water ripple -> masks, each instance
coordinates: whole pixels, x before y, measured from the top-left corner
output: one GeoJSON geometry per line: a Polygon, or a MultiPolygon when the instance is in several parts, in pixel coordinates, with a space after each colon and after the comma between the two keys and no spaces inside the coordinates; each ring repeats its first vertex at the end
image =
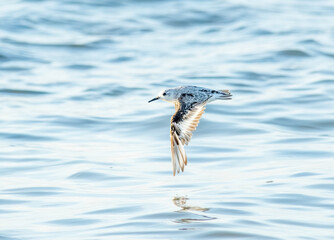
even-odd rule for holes
{"type": "Polygon", "coordinates": [[[88,225],[94,224],[100,221],[93,219],[71,218],[69,219],[61,219],[47,222],[49,223],[64,226],[66,227],[88,225]]]}
{"type": "Polygon", "coordinates": [[[333,49],[333,2],[328,0],[310,1],[234,1],[116,0],[19,0],[0,4],[0,98],[1,102],[0,163],[0,212],[3,219],[0,228],[0,239],[192,239],[330,239],[334,236],[333,215],[334,201],[333,168],[334,92],[333,49]],[[209,104],[187,148],[188,164],[184,172],[174,178],[171,173],[170,142],[170,119],[175,110],[172,104],[160,101],[147,104],[160,90],[181,85],[194,85],[217,89],[230,89],[233,95],[232,101],[219,101],[209,104]]]}
{"type": "Polygon", "coordinates": [[[2,88],[4,89],[0,89],[0,94],[16,95],[19,96],[23,95],[24,96],[36,96],[50,94],[50,92],[38,91],[34,90],[30,90],[14,89],[8,89],[2,88]]]}

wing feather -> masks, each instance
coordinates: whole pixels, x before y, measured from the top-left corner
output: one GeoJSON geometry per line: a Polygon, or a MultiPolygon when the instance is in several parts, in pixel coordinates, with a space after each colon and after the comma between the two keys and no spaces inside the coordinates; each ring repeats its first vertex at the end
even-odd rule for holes
{"type": "Polygon", "coordinates": [[[194,106],[187,104],[178,102],[176,105],[177,110],[171,119],[171,129],[170,133],[171,137],[171,152],[172,156],[173,176],[177,172],[179,173],[180,169],[184,172],[184,166],[187,165],[187,157],[184,149],[184,145],[188,145],[189,141],[190,141],[192,136],[192,132],[196,130],[198,124],[201,117],[204,112],[206,103],[198,104],[194,106]]]}

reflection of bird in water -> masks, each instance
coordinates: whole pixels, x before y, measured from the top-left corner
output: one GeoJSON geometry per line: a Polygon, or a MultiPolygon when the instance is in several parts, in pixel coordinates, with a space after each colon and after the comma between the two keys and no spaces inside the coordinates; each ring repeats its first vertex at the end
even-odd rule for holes
{"type": "Polygon", "coordinates": [[[173,171],[173,176],[177,172],[184,171],[184,168],[187,163],[187,157],[183,146],[188,144],[192,136],[192,132],[196,129],[200,118],[204,112],[207,103],[217,100],[229,100],[232,96],[228,90],[215,90],[193,86],[185,86],[161,91],[158,96],[149,101],[150,102],[160,99],[169,102],[174,103],[176,111],[171,120],[170,136],[171,140],[171,151],[173,171]]]}
{"type": "Polygon", "coordinates": [[[196,206],[188,206],[186,205],[188,198],[183,196],[181,197],[175,197],[173,198],[173,202],[176,206],[181,208],[181,210],[176,211],[179,212],[187,212],[193,215],[195,217],[191,218],[187,218],[177,219],[173,222],[180,223],[184,223],[199,222],[212,220],[217,218],[207,216],[202,214],[193,213],[192,211],[201,212],[205,212],[211,209],[207,208],[204,208],[196,206]]]}

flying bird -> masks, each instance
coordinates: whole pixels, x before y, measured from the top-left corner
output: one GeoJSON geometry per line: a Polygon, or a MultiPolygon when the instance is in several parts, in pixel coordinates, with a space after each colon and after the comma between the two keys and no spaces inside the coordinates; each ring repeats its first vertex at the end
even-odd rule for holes
{"type": "Polygon", "coordinates": [[[149,101],[150,102],[160,99],[169,102],[174,103],[176,111],[171,118],[170,136],[171,144],[171,155],[174,177],[176,172],[179,173],[181,168],[183,173],[185,165],[187,165],[187,157],[183,146],[188,144],[192,136],[192,133],[196,128],[207,104],[215,100],[229,100],[232,96],[228,90],[215,90],[194,86],[182,86],[180,87],[163,90],[158,94],[158,96],[149,101]]]}

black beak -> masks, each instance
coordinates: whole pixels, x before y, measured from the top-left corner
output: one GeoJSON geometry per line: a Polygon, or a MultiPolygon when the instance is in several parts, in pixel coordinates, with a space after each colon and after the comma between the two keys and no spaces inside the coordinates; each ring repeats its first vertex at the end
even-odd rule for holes
{"type": "Polygon", "coordinates": [[[149,103],[156,100],[160,99],[160,97],[155,97],[157,98],[154,98],[147,102],[149,103]]]}

